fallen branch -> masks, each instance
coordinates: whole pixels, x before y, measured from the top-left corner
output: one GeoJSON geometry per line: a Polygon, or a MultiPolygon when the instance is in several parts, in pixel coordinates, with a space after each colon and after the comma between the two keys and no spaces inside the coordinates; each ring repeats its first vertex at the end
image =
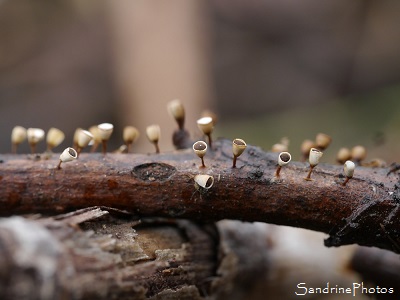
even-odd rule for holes
{"type": "Polygon", "coordinates": [[[341,184],[344,180],[341,166],[321,164],[314,168],[311,181],[304,180],[308,171],[308,163],[292,162],[283,168],[279,179],[274,177],[277,164],[277,154],[264,152],[256,147],[249,146],[243,155],[238,158],[237,168],[232,168],[232,142],[225,140],[220,140],[215,143],[213,151],[209,151],[205,157],[206,168],[199,168],[200,161],[189,149],[167,153],[147,155],[139,154],[108,154],[104,157],[100,154],[81,154],[79,160],[63,165],[62,170],[57,170],[58,156],[54,154],[53,159],[36,161],[28,160],[25,155],[3,155],[0,167],[0,199],[1,215],[6,216],[17,214],[35,213],[54,214],[91,206],[106,206],[125,210],[140,216],[176,217],[206,221],[215,221],[223,219],[234,219],[246,221],[257,221],[305,228],[331,234],[325,242],[325,246],[337,246],[354,243],[388,249],[400,253],[399,177],[396,173],[389,173],[387,169],[357,168],[354,176],[345,187],[341,184]],[[209,189],[196,189],[193,178],[198,174],[207,174],[214,177],[214,185],[209,189]]]}
{"type": "Polygon", "coordinates": [[[233,231],[231,227],[237,222],[203,225],[185,220],[150,219],[138,220],[131,216],[111,209],[94,207],[75,211],[68,214],[45,218],[29,219],[18,216],[0,219],[0,298],[5,299],[184,299],[227,299],[233,293],[238,293],[248,289],[261,277],[266,275],[268,263],[268,251],[259,251],[263,246],[262,242],[254,243],[253,238],[263,242],[267,239],[264,233],[251,226],[253,237],[248,235],[248,227],[236,224],[233,231]],[[237,247],[237,240],[241,240],[243,247],[237,247]],[[260,255],[246,255],[253,252],[261,252],[260,255]]]}

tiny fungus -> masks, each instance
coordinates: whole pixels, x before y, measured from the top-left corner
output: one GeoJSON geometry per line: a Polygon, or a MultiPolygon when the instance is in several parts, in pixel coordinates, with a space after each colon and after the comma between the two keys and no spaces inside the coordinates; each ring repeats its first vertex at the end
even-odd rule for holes
{"type": "Polygon", "coordinates": [[[78,157],[81,152],[83,148],[87,147],[93,139],[93,135],[88,131],[87,130],[79,129],[77,133],[77,137],[76,143],[77,147],[77,151],[78,157]]]}
{"type": "Polygon", "coordinates": [[[149,141],[154,144],[156,151],[156,153],[160,153],[159,145],[158,144],[160,137],[160,126],[155,124],[156,125],[151,125],[146,128],[146,134],[149,141]]]}
{"type": "Polygon", "coordinates": [[[341,184],[344,186],[346,185],[348,181],[352,178],[354,174],[355,166],[354,162],[347,160],[344,164],[344,173],[346,177],[345,181],[341,184]]]}
{"type": "Polygon", "coordinates": [[[313,179],[311,179],[311,174],[315,166],[318,165],[319,161],[323,154],[324,153],[315,148],[311,148],[309,154],[309,159],[310,169],[306,178],[304,179],[309,181],[313,179]]]}
{"type": "Polygon", "coordinates": [[[275,143],[277,144],[272,145],[271,150],[273,152],[287,152],[288,150],[288,146],[284,144],[280,143],[275,143]]]}
{"type": "Polygon", "coordinates": [[[290,142],[288,138],[286,137],[282,137],[284,138],[281,138],[280,142],[275,144],[271,147],[271,151],[274,152],[287,152],[290,142]]]}
{"type": "Polygon", "coordinates": [[[362,160],[363,160],[366,158],[367,154],[366,148],[364,146],[358,145],[356,146],[354,146],[351,151],[351,156],[352,160],[353,160],[358,164],[360,164],[362,160]]]}
{"type": "Polygon", "coordinates": [[[17,152],[18,145],[20,144],[26,139],[27,135],[27,131],[24,127],[20,126],[15,126],[12,131],[11,135],[12,153],[16,154],[17,152]]]}
{"type": "Polygon", "coordinates": [[[315,140],[316,148],[322,151],[326,149],[330,144],[332,140],[332,139],[329,135],[322,133],[318,133],[315,140]]]}
{"type": "Polygon", "coordinates": [[[170,114],[176,121],[180,130],[184,130],[185,112],[184,107],[182,103],[177,99],[170,101],[167,106],[168,110],[168,111],[170,114]]]}
{"type": "Polygon", "coordinates": [[[213,126],[217,126],[216,125],[218,121],[218,117],[217,114],[216,114],[210,110],[206,109],[208,110],[204,110],[201,114],[201,118],[206,117],[210,117],[212,120],[213,126]]]}
{"type": "Polygon", "coordinates": [[[214,180],[213,176],[207,175],[196,175],[194,178],[195,184],[195,188],[200,191],[201,190],[206,191],[212,187],[214,182],[214,180]]]}
{"type": "Polygon", "coordinates": [[[287,165],[291,160],[291,154],[288,152],[281,152],[278,157],[278,167],[277,167],[275,175],[276,177],[280,177],[280,172],[283,166],[287,165]]]}
{"type": "Polygon", "coordinates": [[[57,164],[57,169],[61,169],[61,164],[67,162],[69,162],[75,160],[78,156],[76,150],[70,147],[68,147],[62,152],[60,156],[58,166],[57,164]]]}
{"type": "Polygon", "coordinates": [[[308,159],[311,148],[315,148],[316,146],[315,142],[311,140],[307,139],[303,141],[301,145],[301,150],[303,161],[306,161],[308,159]]]}
{"type": "Polygon", "coordinates": [[[88,131],[93,135],[93,139],[91,143],[92,147],[91,150],[91,152],[95,152],[97,149],[100,143],[102,143],[100,134],[100,130],[99,130],[98,126],[91,126],[88,131]]]}
{"type": "Polygon", "coordinates": [[[137,128],[133,126],[125,126],[123,130],[123,140],[127,148],[127,152],[130,152],[131,150],[132,145],[139,137],[139,132],[137,128]]]}
{"type": "Polygon", "coordinates": [[[198,141],[193,144],[193,150],[197,156],[201,159],[202,164],[201,167],[204,168],[206,167],[204,163],[204,157],[207,151],[207,144],[203,141],[198,141]]]}
{"type": "Polygon", "coordinates": [[[48,130],[46,138],[47,146],[47,151],[52,151],[52,149],[58,146],[63,142],[65,138],[65,134],[60,130],[56,128],[53,127],[48,130]]]}
{"type": "Polygon", "coordinates": [[[32,154],[34,154],[36,151],[36,147],[37,143],[44,139],[45,134],[44,130],[43,130],[39,128],[28,128],[27,131],[27,136],[28,142],[30,146],[32,154]]]}
{"type": "Polygon", "coordinates": [[[243,153],[247,146],[246,142],[242,139],[237,138],[232,141],[233,160],[233,163],[232,168],[236,168],[236,164],[237,158],[238,157],[243,153]]]}
{"type": "Polygon", "coordinates": [[[112,124],[108,123],[102,123],[97,126],[98,130],[99,137],[102,143],[102,152],[105,156],[107,149],[107,142],[110,138],[113,131],[114,126],[112,124]]]}
{"type": "Polygon", "coordinates": [[[379,158],[375,158],[370,161],[362,164],[364,166],[374,168],[386,168],[387,166],[387,164],[385,160],[379,158]]]}
{"type": "Polygon", "coordinates": [[[351,158],[351,153],[350,149],[343,147],[341,148],[340,148],[337,154],[336,159],[338,163],[343,164],[348,160],[352,159],[351,158]]]}
{"type": "Polygon", "coordinates": [[[212,141],[211,134],[214,128],[214,123],[212,118],[210,117],[203,117],[197,120],[197,122],[198,127],[202,132],[203,134],[207,136],[210,147],[211,149],[212,147],[212,141]]]}

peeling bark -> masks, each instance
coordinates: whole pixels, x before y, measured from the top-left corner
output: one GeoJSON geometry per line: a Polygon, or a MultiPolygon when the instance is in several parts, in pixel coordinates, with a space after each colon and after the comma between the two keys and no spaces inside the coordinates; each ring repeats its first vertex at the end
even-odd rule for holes
{"type": "Polygon", "coordinates": [[[232,143],[226,140],[220,140],[215,143],[213,151],[209,151],[205,157],[206,168],[199,168],[200,161],[189,149],[167,153],[147,155],[139,154],[108,154],[104,157],[99,154],[81,154],[79,160],[62,166],[61,170],[56,170],[57,154],[50,160],[30,161],[23,155],[3,155],[0,167],[0,195],[1,215],[6,216],[15,214],[34,213],[54,214],[91,206],[106,206],[128,211],[140,217],[150,216],[180,218],[202,221],[215,221],[223,219],[233,219],[247,221],[258,221],[304,228],[329,233],[330,237],[324,241],[326,246],[337,246],[355,243],[362,245],[380,247],[400,253],[399,180],[398,174],[387,169],[357,168],[354,177],[344,186],[340,185],[344,180],[341,166],[322,164],[314,168],[311,181],[304,180],[308,170],[308,163],[293,162],[283,168],[279,179],[274,177],[277,164],[277,154],[264,152],[256,147],[249,146],[243,155],[238,158],[237,168],[232,168],[232,143]],[[214,176],[214,185],[208,190],[195,188],[193,177],[198,174],[208,174],[214,176]]]}
{"type": "MultiPolygon", "coordinates": [[[[248,252],[239,250],[259,251],[260,242],[253,244],[244,243],[242,247],[234,248],[234,241],[246,241],[247,230],[238,230],[233,222],[223,224],[218,228],[214,225],[197,224],[184,220],[150,219],[137,219],[128,214],[105,208],[87,208],[63,215],[39,219],[16,216],[0,219],[0,298],[5,300],[10,299],[198,299],[226,299],[227,295],[238,294],[236,291],[249,288],[252,284],[236,285],[245,278],[254,278],[255,273],[259,279],[266,274],[268,260],[267,250],[254,257],[249,257],[248,252]]],[[[266,239],[265,234],[254,231],[251,237],[261,241],[266,239]]]]}

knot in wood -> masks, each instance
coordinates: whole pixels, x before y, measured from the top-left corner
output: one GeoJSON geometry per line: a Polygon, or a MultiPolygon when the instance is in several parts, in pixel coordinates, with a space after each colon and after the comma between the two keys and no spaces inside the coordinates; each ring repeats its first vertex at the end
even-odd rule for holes
{"type": "Polygon", "coordinates": [[[131,174],[142,180],[152,182],[157,181],[162,182],[167,180],[176,172],[176,168],[168,164],[162,163],[147,163],[136,166],[133,169],[131,174]]]}

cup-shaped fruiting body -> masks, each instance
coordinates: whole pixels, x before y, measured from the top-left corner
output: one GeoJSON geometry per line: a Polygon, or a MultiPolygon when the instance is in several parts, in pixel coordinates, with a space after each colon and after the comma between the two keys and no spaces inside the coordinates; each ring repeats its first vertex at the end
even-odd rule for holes
{"type": "Polygon", "coordinates": [[[323,152],[315,148],[311,148],[309,153],[309,157],[310,169],[308,174],[306,178],[304,179],[309,180],[311,180],[311,174],[315,166],[318,165],[319,161],[323,154],[323,152]]]}
{"type": "Polygon", "coordinates": [[[156,153],[160,153],[158,142],[160,138],[160,126],[156,124],[152,125],[151,125],[146,128],[146,134],[149,141],[154,144],[156,149],[156,153]]]}
{"type": "Polygon", "coordinates": [[[194,178],[195,184],[195,188],[198,190],[207,190],[211,188],[213,186],[214,180],[213,176],[207,175],[196,175],[194,178]]]}
{"type": "Polygon", "coordinates": [[[12,149],[12,153],[16,153],[18,145],[20,144],[26,139],[27,135],[27,131],[24,127],[20,126],[15,126],[12,131],[11,136],[12,149]]]}
{"type": "Polygon", "coordinates": [[[283,166],[287,165],[291,160],[291,154],[288,152],[281,152],[278,157],[278,165],[282,167],[283,166]]]}
{"type": "Polygon", "coordinates": [[[43,130],[39,128],[28,128],[27,131],[27,136],[28,142],[31,148],[31,152],[34,153],[35,153],[37,143],[44,139],[45,134],[44,130],[43,130]]]}
{"type": "Polygon", "coordinates": [[[203,117],[197,120],[197,124],[199,128],[203,133],[203,134],[207,135],[212,133],[214,127],[213,120],[211,117],[203,117]]]}
{"type": "Polygon", "coordinates": [[[180,100],[177,99],[170,101],[167,106],[168,110],[168,111],[170,114],[176,121],[178,123],[179,129],[183,129],[184,128],[185,112],[184,107],[180,100]]]}
{"type": "Polygon", "coordinates": [[[307,160],[310,152],[311,148],[315,148],[316,146],[314,141],[307,139],[303,141],[301,145],[301,151],[303,159],[303,161],[307,160]]]}
{"type": "Polygon", "coordinates": [[[98,133],[102,143],[102,150],[103,154],[106,154],[107,148],[107,142],[110,138],[113,131],[114,127],[111,123],[102,123],[97,126],[98,128],[98,133]]]}
{"type": "Polygon", "coordinates": [[[315,145],[316,143],[316,148],[317,148],[322,151],[326,149],[330,144],[332,140],[332,139],[329,135],[322,133],[318,133],[316,136],[315,145]]]}
{"type": "Polygon", "coordinates": [[[111,123],[102,123],[97,126],[99,130],[99,136],[101,140],[109,140],[113,131],[114,127],[111,123]]]}
{"type": "Polygon", "coordinates": [[[216,126],[217,122],[218,122],[218,118],[217,114],[216,114],[210,110],[204,110],[201,114],[201,118],[206,117],[208,117],[212,118],[213,126],[216,126]]]}
{"type": "Polygon", "coordinates": [[[67,147],[61,154],[59,160],[59,165],[58,163],[57,169],[61,169],[61,164],[67,162],[69,162],[75,160],[78,156],[76,150],[70,147],[67,147]]]}
{"type": "Polygon", "coordinates": [[[350,149],[343,147],[341,148],[340,148],[337,154],[336,159],[338,163],[343,164],[348,160],[352,159],[351,158],[351,153],[350,149]]]}
{"type": "Polygon", "coordinates": [[[314,167],[314,166],[318,165],[319,161],[323,154],[323,152],[315,148],[311,148],[309,154],[309,161],[310,165],[314,167]]]}
{"type": "Polygon", "coordinates": [[[277,177],[281,176],[280,175],[281,168],[286,165],[291,161],[291,154],[288,152],[281,152],[278,157],[278,166],[275,175],[277,177]]]}
{"type": "Polygon", "coordinates": [[[208,141],[211,149],[212,147],[212,143],[211,134],[214,128],[214,123],[212,118],[210,117],[203,117],[197,120],[197,122],[198,127],[202,132],[202,133],[208,137],[208,141]]]}
{"type": "Polygon", "coordinates": [[[237,157],[239,157],[245,150],[247,146],[246,142],[243,139],[237,138],[232,141],[233,160],[233,164],[232,167],[235,168],[236,166],[237,157]]]}
{"type": "Polygon", "coordinates": [[[76,140],[77,149],[78,157],[83,148],[87,147],[92,140],[93,140],[93,136],[89,131],[81,129],[79,129],[77,133],[76,140]]]}
{"type": "Polygon", "coordinates": [[[342,185],[345,186],[349,180],[353,177],[355,168],[355,163],[349,160],[347,160],[344,164],[344,173],[346,177],[346,178],[342,185]]]}
{"type": "Polygon", "coordinates": [[[98,126],[91,126],[88,131],[93,135],[93,141],[92,145],[91,152],[95,152],[96,151],[98,147],[102,142],[100,134],[100,130],[99,130],[98,126]]]}
{"type": "Polygon", "coordinates": [[[60,130],[56,128],[53,127],[49,129],[49,130],[46,137],[47,146],[47,150],[50,151],[54,148],[61,144],[64,140],[65,138],[65,134],[60,130]]]}
{"type": "Polygon", "coordinates": [[[127,152],[130,152],[132,144],[139,138],[139,132],[137,128],[133,126],[125,126],[123,130],[123,140],[125,144],[127,147],[127,152]]]}
{"type": "Polygon", "coordinates": [[[352,160],[353,160],[358,163],[359,163],[366,158],[367,152],[365,147],[360,145],[359,145],[352,147],[351,154],[352,160]]]}
{"type": "Polygon", "coordinates": [[[207,144],[203,141],[198,141],[193,144],[193,150],[198,157],[201,158],[202,166],[200,167],[206,167],[204,163],[204,157],[207,151],[207,144]]]}

